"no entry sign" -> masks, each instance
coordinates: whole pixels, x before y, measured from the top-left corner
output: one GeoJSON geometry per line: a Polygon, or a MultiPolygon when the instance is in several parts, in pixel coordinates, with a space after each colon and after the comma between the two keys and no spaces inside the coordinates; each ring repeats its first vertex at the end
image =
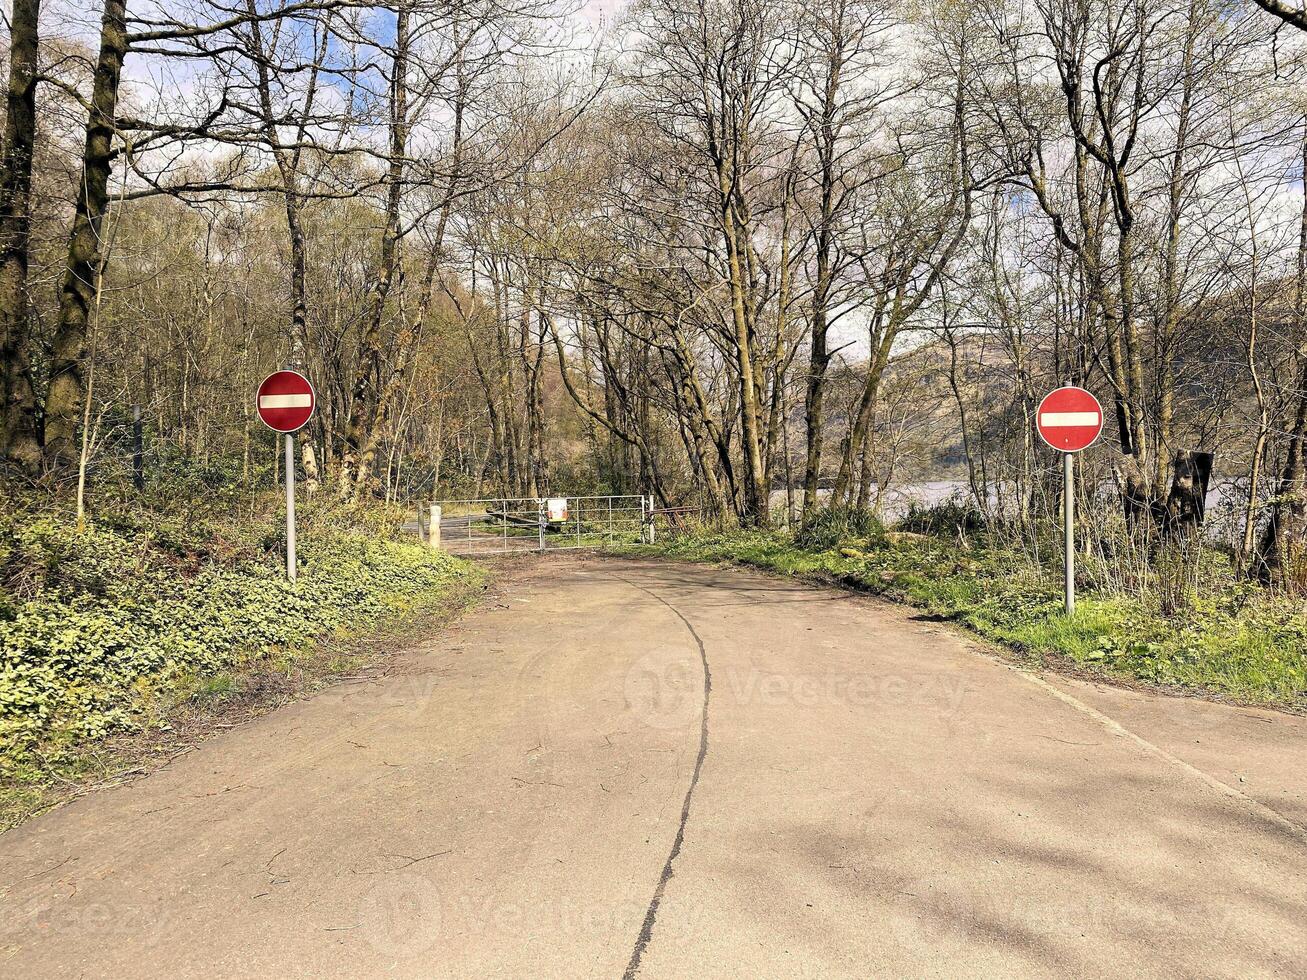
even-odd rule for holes
{"type": "Polygon", "coordinates": [[[1078,387],[1066,386],[1052,391],[1042,400],[1037,411],[1036,424],[1039,435],[1053,449],[1066,453],[1075,453],[1087,448],[1097,440],[1103,428],[1103,415],[1100,403],[1090,392],[1078,387]]]}
{"type": "Polygon", "coordinates": [[[256,398],[259,417],[270,428],[284,434],[284,450],[286,506],[286,576],[293,582],[297,576],[295,521],[295,432],[304,426],[312,414],[315,402],[314,390],[306,377],[294,371],[282,370],[269,375],[259,387],[256,398]]]}
{"type": "Polygon", "coordinates": [[[315,398],[312,386],[304,376],[295,371],[283,370],[269,375],[260,385],[257,395],[257,407],[260,419],[268,426],[278,432],[292,433],[304,426],[312,414],[315,398]]]}
{"type": "Polygon", "coordinates": [[[1064,569],[1065,610],[1069,616],[1075,612],[1074,534],[1075,522],[1074,455],[1093,444],[1102,432],[1103,416],[1101,404],[1090,392],[1076,386],[1065,386],[1051,392],[1041,401],[1036,414],[1036,425],[1039,435],[1050,447],[1063,453],[1064,569]]]}

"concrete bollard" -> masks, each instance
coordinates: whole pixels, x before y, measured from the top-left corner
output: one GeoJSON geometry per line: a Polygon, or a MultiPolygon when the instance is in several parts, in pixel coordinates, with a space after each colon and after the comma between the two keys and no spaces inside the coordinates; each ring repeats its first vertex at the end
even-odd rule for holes
{"type": "Polygon", "coordinates": [[[441,509],[440,505],[430,504],[428,541],[431,549],[435,550],[439,550],[441,545],[441,532],[440,528],[441,516],[441,509]]]}

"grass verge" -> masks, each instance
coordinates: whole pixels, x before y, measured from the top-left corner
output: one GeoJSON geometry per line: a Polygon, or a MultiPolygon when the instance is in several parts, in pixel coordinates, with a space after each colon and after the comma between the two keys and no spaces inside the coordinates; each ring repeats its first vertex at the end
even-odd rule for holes
{"type": "Polygon", "coordinates": [[[269,528],[259,523],[240,525],[236,534],[156,515],[121,516],[81,527],[48,512],[0,517],[0,804],[0,830],[97,785],[149,770],[206,736],[333,680],[380,668],[411,631],[461,609],[485,587],[486,574],[480,566],[392,538],[381,530],[325,513],[309,519],[297,583],[285,582],[269,528]]]}
{"type": "Polygon", "coordinates": [[[1076,613],[1069,617],[1064,614],[1058,578],[1010,552],[922,534],[894,534],[875,540],[846,541],[832,547],[802,548],[788,532],[739,531],[685,536],[658,545],[629,551],[684,560],[734,563],[857,589],[915,606],[932,617],[959,624],[1028,661],[1242,703],[1307,711],[1307,612],[1300,603],[1234,585],[1218,594],[1193,599],[1183,612],[1165,615],[1149,600],[1087,588],[1078,597],[1076,613]]]}

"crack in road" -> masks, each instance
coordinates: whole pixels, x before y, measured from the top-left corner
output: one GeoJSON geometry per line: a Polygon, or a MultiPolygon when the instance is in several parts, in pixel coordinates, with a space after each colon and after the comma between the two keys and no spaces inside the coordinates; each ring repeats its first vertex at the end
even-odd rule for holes
{"type": "Polygon", "coordinates": [[[696,643],[700,655],[704,680],[699,748],[691,780],[684,799],[678,829],[644,919],[631,956],[623,976],[623,980],[633,980],[639,970],[642,957],[651,940],[659,906],[667,885],[673,874],[673,866],[683,844],[693,796],[705,761],[709,738],[708,711],[711,689],[711,674],[703,641],[689,620],[671,603],[653,591],[620,575],[613,574],[615,578],[645,593],[666,607],[681,621],[696,643]]]}

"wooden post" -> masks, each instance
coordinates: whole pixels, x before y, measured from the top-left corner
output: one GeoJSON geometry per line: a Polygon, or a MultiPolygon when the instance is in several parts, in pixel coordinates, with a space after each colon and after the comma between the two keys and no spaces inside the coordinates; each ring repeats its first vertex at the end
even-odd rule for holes
{"type": "Polygon", "coordinates": [[[143,432],[141,409],[140,405],[133,405],[133,421],[132,426],[133,448],[133,482],[136,490],[140,492],[144,490],[143,432]]]}
{"type": "Polygon", "coordinates": [[[441,517],[442,511],[440,505],[436,504],[431,504],[429,510],[429,530],[428,539],[429,547],[433,550],[439,550],[441,542],[441,517]]]}

